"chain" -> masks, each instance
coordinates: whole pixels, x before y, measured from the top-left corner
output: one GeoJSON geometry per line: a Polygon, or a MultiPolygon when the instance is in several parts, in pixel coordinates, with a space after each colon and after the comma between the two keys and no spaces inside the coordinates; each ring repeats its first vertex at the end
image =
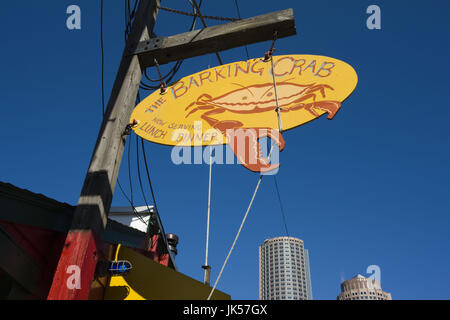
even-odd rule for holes
{"type": "MultiPolygon", "coordinates": [[[[174,13],[195,17],[196,16],[200,16],[200,15],[182,11],[174,9],[161,6],[158,6],[159,9],[174,13]]],[[[214,20],[227,21],[238,21],[242,19],[236,18],[229,18],[223,17],[211,16],[201,15],[201,17],[208,19],[214,20]]]]}

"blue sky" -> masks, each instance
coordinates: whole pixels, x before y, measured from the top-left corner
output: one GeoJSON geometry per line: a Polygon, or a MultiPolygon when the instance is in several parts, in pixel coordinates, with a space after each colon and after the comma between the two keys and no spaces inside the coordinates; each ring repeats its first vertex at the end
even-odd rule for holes
{"type": "MultiPolygon", "coordinates": [[[[434,0],[423,5],[419,2],[399,1],[248,1],[240,0],[242,18],[293,7],[298,35],[276,41],[276,54],[319,54],[343,60],[354,67],[359,77],[358,87],[332,121],[322,118],[285,133],[286,148],[281,154],[282,167],[277,177],[290,234],[303,239],[310,252],[313,295],[315,299],[335,299],[339,292],[340,281],[365,272],[369,265],[380,265],[382,287],[396,299],[450,299],[449,248],[450,205],[448,201],[450,189],[449,106],[448,100],[450,47],[447,41],[449,2],[434,0]],[[366,9],[371,3],[381,7],[382,30],[366,29],[366,9]]],[[[0,22],[4,31],[1,50],[0,105],[0,180],[72,204],[77,202],[101,121],[99,1],[73,0],[69,1],[51,1],[1,2],[0,7],[0,22]],[[73,3],[79,5],[82,13],[81,30],[69,31],[66,27],[66,8],[73,3]]],[[[208,179],[208,165],[177,166],[171,163],[169,147],[146,143],[157,203],[166,231],[178,234],[180,239],[177,261],[180,271],[199,280],[203,278],[208,179]]],[[[265,177],[236,247],[217,287],[230,294],[233,299],[258,299],[258,246],[267,238],[285,235],[273,178],[265,177]]],[[[212,280],[216,278],[250,200],[259,176],[238,165],[215,165],[213,169],[213,184],[210,253],[212,280]]],[[[105,1],[105,91],[108,98],[124,45],[124,22],[123,1],[105,1]]],[[[161,11],[154,31],[159,37],[188,31],[191,18],[161,11]]],[[[204,0],[202,13],[209,15],[237,17],[233,0],[222,1],[204,0]]],[[[178,76],[184,76],[218,64],[215,55],[207,55],[184,61],[178,76]]],[[[131,165],[133,175],[136,204],[142,205],[136,174],[135,137],[133,133],[131,165]]],[[[221,53],[225,63],[247,59],[243,47],[221,53]]],[[[251,58],[262,56],[271,44],[267,42],[247,47],[251,58]]],[[[119,178],[128,193],[128,163],[124,156],[119,178]]],[[[188,1],[163,1],[162,5],[189,11],[188,1]]],[[[112,205],[128,205],[117,187],[112,205]]],[[[219,22],[208,20],[210,26],[219,22]]]]}

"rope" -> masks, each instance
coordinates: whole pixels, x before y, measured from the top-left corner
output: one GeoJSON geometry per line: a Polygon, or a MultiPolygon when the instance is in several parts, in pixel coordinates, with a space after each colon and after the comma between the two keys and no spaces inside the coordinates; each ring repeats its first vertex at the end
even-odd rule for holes
{"type": "MultiPolygon", "coordinates": [[[[212,150],[210,146],[210,159],[209,174],[209,178],[208,199],[207,220],[206,242],[205,267],[208,267],[208,259],[209,243],[209,239],[210,219],[210,212],[211,194],[211,190],[212,170],[212,150]]],[[[208,271],[209,270],[205,269],[205,276],[208,271]]]]}
{"type": "Polygon", "coordinates": [[[249,212],[251,208],[257,192],[259,188],[261,182],[264,175],[260,175],[259,179],[254,192],[252,198],[245,214],[243,220],[237,233],[233,243],[221,269],[219,274],[211,291],[207,299],[208,300],[210,300],[212,295],[216,288],[224,269],[233,250],[238,239],[249,212]]]}
{"type": "Polygon", "coordinates": [[[276,30],[273,35],[273,40],[270,49],[266,52],[262,61],[266,62],[271,61],[272,72],[272,76],[274,88],[275,95],[276,107],[275,111],[277,112],[278,122],[279,131],[281,134],[282,130],[282,123],[280,111],[281,109],[279,106],[277,90],[275,74],[274,69],[273,56],[274,46],[277,39],[278,32],[276,30]]]}
{"type": "Polygon", "coordinates": [[[276,81],[274,69],[273,58],[271,57],[272,73],[273,82],[274,86],[275,97],[276,103],[276,109],[278,121],[278,125],[280,133],[282,132],[282,121],[281,117],[279,104],[278,99],[276,81]]]}
{"type": "Polygon", "coordinates": [[[208,197],[208,201],[207,220],[207,226],[206,245],[205,265],[206,267],[208,264],[208,252],[209,238],[210,218],[210,212],[211,194],[211,190],[212,170],[212,150],[210,146],[210,157],[209,176],[209,182],[208,197]]]}
{"type": "MultiPolygon", "coordinates": [[[[214,292],[221,277],[225,267],[229,259],[239,237],[252,205],[261,182],[264,175],[260,175],[259,179],[249,205],[242,221],[232,245],[224,262],[218,276],[212,289],[207,299],[210,300],[214,292]]],[[[274,31],[274,38],[271,47],[267,53],[265,58],[270,58],[271,63],[272,67],[272,74],[274,86],[276,104],[276,108],[278,119],[279,131],[282,132],[282,127],[280,111],[280,107],[279,107],[277,91],[272,54],[274,50],[274,45],[277,38],[277,31],[274,31]]],[[[273,145],[269,154],[269,159],[273,149],[273,145]]],[[[202,21],[206,28],[206,26],[203,20],[202,21]]],[[[193,1],[195,5],[195,0],[193,0],[193,1]]],[[[209,222],[209,216],[208,218],[208,224],[209,222]]],[[[287,230],[287,225],[285,229],[287,230]]],[[[208,209],[209,211],[209,204],[208,209]]],[[[267,59],[264,60],[267,61],[267,59]]]]}
{"type": "Polygon", "coordinates": [[[271,47],[267,53],[265,55],[265,60],[266,62],[269,58],[271,62],[272,71],[272,75],[274,88],[276,105],[276,109],[278,121],[279,132],[281,133],[282,131],[282,121],[281,117],[277,91],[276,80],[274,67],[273,58],[272,53],[273,55],[274,47],[275,43],[277,39],[277,31],[275,31],[271,47]]]}
{"type": "Polygon", "coordinates": [[[231,21],[232,22],[242,20],[240,19],[234,18],[230,18],[214,16],[201,15],[200,13],[196,14],[191,13],[182,11],[180,10],[170,8],[161,6],[158,6],[159,9],[166,11],[183,15],[203,18],[213,20],[227,21],[231,21]]]}
{"type": "MultiPolygon", "coordinates": [[[[211,189],[212,165],[212,147],[210,147],[210,157],[209,180],[208,202],[207,223],[206,246],[205,261],[205,265],[203,266],[205,270],[204,277],[204,282],[209,284],[210,272],[210,267],[208,264],[209,239],[210,217],[210,211],[211,189]]],[[[199,16],[204,27],[207,28],[206,22],[205,22],[203,17],[200,12],[200,8],[202,1],[198,4],[197,4],[196,0],[192,0],[191,3],[193,7],[196,17],[199,16]]],[[[220,65],[224,65],[219,53],[216,52],[215,54],[217,58],[220,65]]]]}

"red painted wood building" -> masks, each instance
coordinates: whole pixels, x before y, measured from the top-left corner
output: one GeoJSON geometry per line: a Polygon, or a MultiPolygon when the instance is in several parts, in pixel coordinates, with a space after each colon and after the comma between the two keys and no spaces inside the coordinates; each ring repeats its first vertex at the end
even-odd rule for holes
{"type": "MultiPolygon", "coordinates": [[[[48,294],[67,233],[69,229],[75,207],[17,187],[7,183],[0,182],[0,300],[9,299],[47,299],[48,294]]],[[[103,238],[103,246],[100,253],[100,259],[106,261],[113,259],[115,248],[119,243],[140,253],[172,269],[176,269],[175,262],[168,252],[166,242],[162,240],[161,234],[145,233],[109,219],[103,238]]],[[[105,288],[108,284],[109,277],[95,276],[90,289],[89,299],[103,299],[105,288]]]]}

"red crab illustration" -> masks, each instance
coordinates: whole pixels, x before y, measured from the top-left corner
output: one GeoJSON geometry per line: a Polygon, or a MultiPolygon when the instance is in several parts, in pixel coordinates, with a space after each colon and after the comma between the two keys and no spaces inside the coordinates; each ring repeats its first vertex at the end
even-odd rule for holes
{"type": "MultiPolygon", "coordinates": [[[[215,98],[207,94],[200,95],[197,100],[186,107],[184,111],[189,111],[185,117],[187,118],[197,111],[208,110],[200,116],[210,125],[227,135],[228,143],[237,157],[245,167],[253,171],[262,172],[270,171],[279,167],[279,164],[270,164],[268,158],[263,158],[260,151],[259,138],[266,137],[272,138],[282,151],[285,145],[284,140],[279,131],[268,127],[256,128],[243,128],[243,123],[237,120],[225,120],[219,121],[211,116],[227,111],[238,114],[251,114],[277,110],[274,87],[273,83],[268,83],[249,86],[236,85],[241,87],[215,98]],[[238,140],[249,136],[249,147],[245,149],[245,154],[243,154],[242,148],[238,148],[238,140]]],[[[311,84],[301,85],[285,81],[277,83],[277,94],[279,107],[281,112],[287,112],[302,109],[306,110],[316,117],[320,116],[316,110],[327,111],[329,120],[333,118],[341,106],[341,102],[328,100],[316,101],[318,92],[325,99],[327,90],[334,90],[331,86],[324,84],[311,84]],[[305,101],[313,99],[310,103],[305,101]]]]}

